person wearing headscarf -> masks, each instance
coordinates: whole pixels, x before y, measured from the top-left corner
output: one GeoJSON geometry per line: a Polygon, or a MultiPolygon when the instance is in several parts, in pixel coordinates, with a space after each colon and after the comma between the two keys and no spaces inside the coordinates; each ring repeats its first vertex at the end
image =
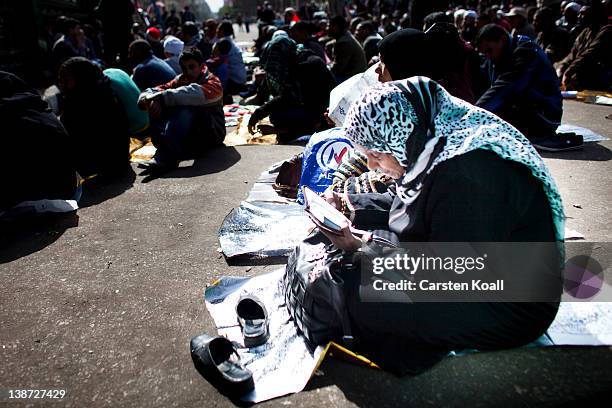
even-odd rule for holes
{"type": "Polygon", "coordinates": [[[460,32],[461,38],[465,41],[469,43],[473,43],[477,35],[478,31],[477,24],[478,14],[473,10],[469,10],[464,13],[463,23],[460,32]]]}
{"type": "Polygon", "coordinates": [[[28,85],[20,78],[8,72],[0,71],[0,122],[2,126],[0,141],[3,158],[0,162],[0,183],[2,190],[0,197],[0,213],[24,201],[47,199],[72,199],[75,195],[77,184],[77,176],[73,151],[73,145],[65,129],[34,88],[28,85]]]}
{"type": "Polygon", "coordinates": [[[454,96],[459,97],[471,103],[475,102],[477,95],[481,95],[486,88],[486,80],[480,72],[480,59],[472,47],[460,39],[453,25],[442,23],[436,23],[425,33],[419,30],[408,28],[397,31],[384,38],[379,45],[379,55],[380,63],[376,70],[380,82],[404,79],[414,76],[424,75],[439,80],[441,85],[454,96]]]}
{"type": "Polygon", "coordinates": [[[95,175],[102,176],[116,176],[129,169],[129,149],[130,127],[127,115],[120,101],[113,93],[109,79],[105,76],[100,68],[85,58],[79,57],[73,57],[64,62],[61,66],[59,72],[59,86],[64,99],[63,110],[60,117],[62,123],[67,130],[74,153],[76,168],[80,175],[85,178],[95,175]]]}
{"type": "Polygon", "coordinates": [[[166,58],[163,60],[169,65],[170,65],[177,75],[180,75],[182,72],[179,61],[179,58],[184,48],[184,42],[176,37],[172,36],[167,36],[163,43],[164,54],[166,58]]]}
{"type": "Polygon", "coordinates": [[[435,80],[441,85],[452,95],[460,98],[470,103],[475,103],[478,98],[488,87],[487,81],[481,71],[482,60],[478,53],[472,46],[461,39],[455,26],[449,23],[436,23],[425,32],[426,46],[426,53],[423,57],[428,65],[426,75],[435,80]]]}
{"type": "Polygon", "coordinates": [[[251,116],[249,123],[249,131],[253,134],[255,125],[261,120],[268,116],[275,127],[280,142],[287,142],[300,136],[309,135],[320,129],[325,128],[326,124],[323,114],[329,105],[329,95],[335,84],[333,76],[322,60],[310,51],[298,47],[294,41],[286,36],[280,35],[271,40],[266,46],[260,59],[260,63],[265,71],[267,86],[273,98],[257,109],[251,116]]]}
{"type": "Polygon", "coordinates": [[[391,80],[397,80],[419,75],[425,74],[425,60],[421,57],[425,52],[425,35],[422,31],[410,28],[406,28],[395,32],[385,37],[378,45],[380,58],[380,63],[377,72],[379,75],[379,81],[383,82],[391,80]]]}
{"type": "MultiPolygon", "coordinates": [[[[390,82],[372,87],[350,107],[344,127],[347,136],[367,157],[367,166],[394,178],[397,183],[384,194],[344,194],[336,206],[343,209],[355,227],[385,224],[372,234],[391,242],[550,242],[551,254],[540,266],[552,274],[536,278],[552,279],[550,298],[543,303],[526,302],[520,303],[448,303],[426,302],[401,303],[363,301],[359,291],[359,278],[343,275],[347,289],[347,307],[358,351],[384,368],[399,374],[420,372],[442,359],[450,350],[467,349],[491,350],[520,346],[533,341],[543,334],[555,317],[561,292],[560,267],[563,261],[564,215],[561,197],[546,165],[530,143],[519,131],[495,115],[452,96],[434,81],[424,77],[414,77],[406,80],[390,82]]],[[[336,247],[348,252],[372,249],[371,233],[359,238],[353,234],[348,224],[342,226],[342,236],[326,234],[336,247]]]]}

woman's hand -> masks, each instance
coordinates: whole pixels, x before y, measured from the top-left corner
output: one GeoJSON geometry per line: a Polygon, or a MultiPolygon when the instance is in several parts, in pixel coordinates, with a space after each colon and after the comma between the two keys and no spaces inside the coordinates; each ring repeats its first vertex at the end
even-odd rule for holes
{"type": "Polygon", "coordinates": [[[348,221],[346,224],[341,226],[341,235],[330,233],[322,229],[321,230],[328,239],[333,243],[335,247],[348,252],[353,252],[357,250],[362,247],[362,242],[359,238],[352,234],[348,221]]]}
{"type": "Polygon", "coordinates": [[[322,196],[325,200],[327,202],[332,205],[335,209],[341,210],[342,206],[341,200],[342,200],[341,196],[330,188],[326,190],[325,191],[322,196]]]}

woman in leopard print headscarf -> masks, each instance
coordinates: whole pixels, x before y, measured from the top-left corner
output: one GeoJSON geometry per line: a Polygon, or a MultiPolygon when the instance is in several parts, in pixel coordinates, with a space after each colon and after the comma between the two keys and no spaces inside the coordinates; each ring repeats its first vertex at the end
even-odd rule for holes
{"type": "MultiPolygon", "coordinates": [[[[549,242],[552,254],[532,269],[518,267],[514,276],[522,276],[528,271],[529,278],[553,279],[553,291],[545,302],[528,300],[521,303],[503,302],[460,302],[439,303],[435,301],[394,303],[380,298],[367,301],[362,298],[365,288],[358,279],[344,276],[347,288],[347,306],[360,351],[384,368],[399,373],[422,371],[444,357],[451,349],[498,349],[519,346],[533,341],[543,334],[555,317],[561,290],[559,261],[563,259],[563,210],[560,196],[547,167],[527,139],[513,127],[496,116],[450,95],[435,82],[421,76],[373,86],[350,108],[345,123],[346,134],[368,158],[368,168],[381,171],[396,179],[396,185],[384,194],[345,194],[354,227],[365,229],[383,218],[387,228],[372,233],[391,242],[549,242]]],[[[361,248],[367,252],[376,247],[381,240],[357,239],[346,226],[341,237],[327,235],[337,247],[349,252],[361,248]]]]}
{"type": "Polygon", "coordinates": [[[398,233],[409,226],[408,208],[415,204],[427,179],[439,165],[451,159],[479,150],[492,151],[495,157],[520,164],[541,184],[551,209],[556,241],[562,241],[564,236],[564,214],[560,195],[547,167],[529,141],[516,129],[495,115],[452,96],[435,82],[424,77],[415,77],[405,80],[390,82],[373,87],[351,106],[345,124],[345,130],[348,137],[371,154],[391,154],[403,170],[401,177],[397,177],[397,198],[391,217],[391,229],[398,233]]]}

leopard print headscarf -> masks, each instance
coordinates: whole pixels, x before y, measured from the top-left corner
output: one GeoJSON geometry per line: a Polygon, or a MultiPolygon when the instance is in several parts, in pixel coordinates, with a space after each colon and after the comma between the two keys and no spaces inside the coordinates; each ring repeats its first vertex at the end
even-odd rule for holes
{"type": "Polygon", "coordinates": [[[450,95],[434,81],[424,77],[414,77],[404,80],[384,83],[369,88],[362,97],[351,105],[345,121],[346,136],[356,144],[374,151],[392,154],[407,171],[397,183],[396,192],[401,201],[395,200],[389,222],[395,232],[401,232],[413,222],[406,211],[419,196],[424,180],[438,164],[476,149],[484,149],[492,151],[502,158],[520,163],[528,167],[536,178],[542,182],[551,207],[558,241],[564,241],[564,215],[562,202],[555,183],[548,169],[529,141],[514,127],[493,114],[450,95]]]}

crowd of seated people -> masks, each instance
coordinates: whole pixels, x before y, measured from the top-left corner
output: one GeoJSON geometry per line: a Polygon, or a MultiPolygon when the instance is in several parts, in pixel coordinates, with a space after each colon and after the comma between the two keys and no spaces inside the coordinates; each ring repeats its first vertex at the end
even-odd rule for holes
{"type": "Polygon", "coordinates": [[[336,12],[316,7],[276,10],[267,2],[258,11],[257,37],[253,45],[254,54],[261,59],[250,80],[240,47],[236,44],[232,21],[210,19],[200,22],[184,11],[160,10],[148,13],[135,9],[131,0],[102,1],[95,10],[94,21],[81,21],[61,15],[49,34],[49,54],[61,94],[57,112],[70,138],[85,146],[90,143],[105,157],[74,164],[84,176],[120,173],[125,168],[129,138],[151,136],[160,153],[151,164],[151,168],[172,169],[183,158],[204,152],[202,146],[218,146],[225,131],[217,126],[222,105],[236,101],[239,94],[260,106],[251,117],[248,128],[253,131],[257,122],[269,116],[282,143],[327,128],[326,112],[331,88],[375,64],[381,82],[421,75],[434,79],[450,94],[497,114],[518,129],[537,147],[544,150],[563,150],[579,147],[580,141],[564,139],[555,134],[562,115],[561,91],[590,89],[610,91],[612,81],[610,1],[592,0],[554,2],[538,7],[531,1],[498,4],[494,1],[420,2],[412,11],[356,3],[336,12]]]}

